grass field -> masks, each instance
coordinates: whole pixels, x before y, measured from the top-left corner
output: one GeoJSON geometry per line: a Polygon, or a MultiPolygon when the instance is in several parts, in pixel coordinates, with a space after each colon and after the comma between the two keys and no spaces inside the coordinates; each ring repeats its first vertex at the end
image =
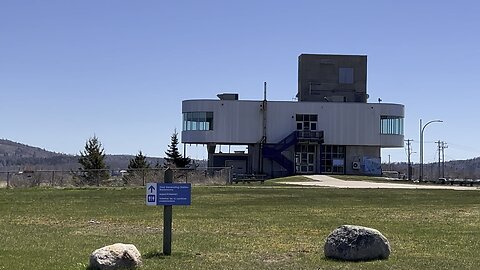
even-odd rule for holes
{"type": "Polygon", "coordinates": [[[168,257],[160,255],[162,247],[162,207],[146,207],[144,201],[145,190],[140,188],[118,189],[0,189],[0,269],[86,269],[89,254],[96,248],[118,242],[135,244],[143,254],[144,262],[142,269],[363,269],[480,269],[480,191],[380,190],[364,190],[286,187],[255,184],[217,187],[193,187],[192,205],[188,207],[174,207],[173,255],[168,257]],[[350,263],[328,260],[323,257],[324,239],[333,229],[342,224],[353,224],[373,227],[381,231],[390,240],[393,250],[390,259],[381,261],[350,263]]]}

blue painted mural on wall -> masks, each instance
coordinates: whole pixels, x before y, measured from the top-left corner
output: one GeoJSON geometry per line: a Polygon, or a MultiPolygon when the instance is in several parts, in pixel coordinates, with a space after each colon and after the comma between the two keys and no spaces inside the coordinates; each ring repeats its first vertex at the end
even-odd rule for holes
{"type": "Polygon", "coordinates": [[[380,158],[370,157],[363,157],[363,164],[362,168],[364,173],[366,174],[373,175],[382,175],[381,160],[380,158]]]}

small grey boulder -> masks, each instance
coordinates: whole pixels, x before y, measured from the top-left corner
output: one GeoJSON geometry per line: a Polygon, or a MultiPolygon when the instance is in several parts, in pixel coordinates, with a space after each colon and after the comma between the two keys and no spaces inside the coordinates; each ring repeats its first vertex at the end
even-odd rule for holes
{"type": "Polygon", "coordinates": [[[142,264],[141,259],[141,255],[137,248],[131,244],[127,244],[118,243],[111,245],[100,248],[92,252],[90,256],[90,262],[89,269],[102,270],[132,269],[139,267],[142,264]]]}
{"type": "Polygon", "coordinates": [[[378,230],[361,226],[347,225],[342,225],[336,229],[327,237],[324,249],[325,256],[328,258],[351,261],[365,261],[379,259],[386,259],[390,256],[391,248],[389,242],[386,237],[381,234],[378,230]]]}

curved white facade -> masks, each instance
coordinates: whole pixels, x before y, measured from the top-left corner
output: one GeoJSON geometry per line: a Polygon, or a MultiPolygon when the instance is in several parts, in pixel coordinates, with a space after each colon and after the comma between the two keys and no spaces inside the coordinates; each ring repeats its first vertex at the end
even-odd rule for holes
{"type": "MultiPolygon", "coordinates": [[[[316,130],[324,132],[324,144],[331,145],[393,147],[403,147],[404,140],[403,131],[398,134],[381,134],[381,116],[394,117],[404,119],[404,106],[400,104],[373,103],[319,102],[268,101],[266,108],[266,143],[277,143],[297,129],[296,124],[296,114],[316,114],[318,118],[316,130]]],[[[213,112],[213,130],[182,130],[182,143],[209,144],[240,144],[245,145],[259,143],[263,135],[263,101],[229,100],[184,100],[182,104],[182,112],[213,112]]]]}

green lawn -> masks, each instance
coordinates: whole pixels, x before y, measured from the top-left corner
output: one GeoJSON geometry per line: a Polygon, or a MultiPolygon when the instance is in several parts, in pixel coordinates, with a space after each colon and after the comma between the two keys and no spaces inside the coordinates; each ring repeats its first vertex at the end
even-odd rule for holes
{"type": "Polygon", "coordinates": [[[158,255],[162,249],[162,207],[146,207],[144,201],[145,190],[137,188],[121,189],[0,189],[0,269],[86,269],[89,253],[99,247],[118,242],[135,244],[144,256],[144,269],[376,269],[480,269],[480,191],[379,190],[366,190],[288,187],[256,184],[218,187],[193,187],[192,205],[174,207],[174,218],[173,255],[168,257],[158,255]],[[383,261],[352,263],[327,260],[323,257],[324,240],[331,230],[342,224],[354,224],[372,227],[381,231],[390,240],[393,250],[390,259],[383,261]]]}

